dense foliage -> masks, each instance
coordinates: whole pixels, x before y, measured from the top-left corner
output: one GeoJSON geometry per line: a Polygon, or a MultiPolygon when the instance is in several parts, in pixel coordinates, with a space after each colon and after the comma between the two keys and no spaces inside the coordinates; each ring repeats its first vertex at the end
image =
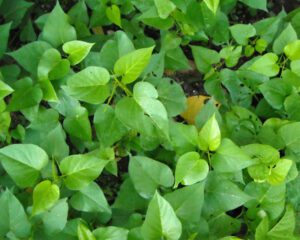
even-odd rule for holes
{"type": "Polygon", "coordinates": [[[264,0],[88,0],[58,2],[49,9],[42,1],[0,0],[0,230],[0,239],[127,240],[187,240],[224,239],[291,240],[300,238],[300,177],[297,172],[300,165],[300,8],[288,13],[283,10],[279,13],[272,12],[272,2],[264,0]],[[186,86],[202,88],[198,92],[206,92],[207,96],[190,98],[186,86]],[[195,74],[198,85],[188,77],[195,74]]]}

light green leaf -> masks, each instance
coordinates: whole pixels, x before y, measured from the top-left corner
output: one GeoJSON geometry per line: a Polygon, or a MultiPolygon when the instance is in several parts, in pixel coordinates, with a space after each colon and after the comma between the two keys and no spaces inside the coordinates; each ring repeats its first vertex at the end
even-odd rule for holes
{"type": "Polygon", "coordinates": [[[158,92],[157,91],[153,85],[147,82],[139,82],[134,85],[133,94],[133,96],[135,100],[147,115],[151,118],[158,129],[168,138],[169,136],[169,132],[168,117],[167,112],[163,104],[158,100],[157,101],[158,96],[158,92]]]}
{"type": "Polygon", "coordinates": [[[271,173],[267,180],[270,184],[275,185],[276,185],[280,184],[284,182],[292,166],[293,162],[292,160],[286,159],[282,159],[278,161],[274,168],[272,168],[271,173]]]}
{"type": "Polygon", "coordinates": [[[273,77],[277,75],[278,74],[280,69],[278,64],[277,63],[278,57],[276,54],[272,53],[268,53],[258,58],[248,69],[258,73],[263,74],[269,77],[273,77]]]}
{"type": "Polygon", "coordinates": [[[58,1],[56,5],[56,6],[48,16],[42,31],[40,38],[45,41],[49,42],[53,47],[57,47],[63,44],[64,43],[74,40],[76,40],[77,37],[75,28],[70,25],[68,15],[65,14],[60,5],[58,1]]]}
{"type": "Polygon", "coordinates": [[[9,35],[10,29],[12,23],[11,22],[9,23],[5,23],[7,24],[0,25],[0,43],[1,41],[0,50],[0,59],[2,58],[4,53],[6,52],[9,35]]]}
{"type": "Polygon", "coordinates": [[[184,187],[167,194],[164,197],[171,205],[175,212],[177,216],[178,217],[183,220],[191,222],[197,222],[200,220],[202,208],[204,200],[204,182],[200,182],[202,183],[197,183],[190,186],[184,187]]]}
{"type": "Polygon", "coordinates": [[[298,37],[296,32],[290,23],[289,22],[287,26],[275,40],[273,44],[273,49],[274,53],[278,54],[278,55],[282,53],[284,50],[285,46],[292,42],[296,41],[298,37]]]}
{"type": "Polygon", "coordinates": [[[221,48],[223,49],[219,52],[221,58],[225,59],[225,63],[227,67],[232,67],[236,66],[241,56],[242,52],[242,46],[235,47],[231,46],[228,46],[228,47],[221,48]]]}
{"type": "Polygon", "coordinates": [[[155,192],[158,186],[171,187],[174,182],[174,178],[171,169],[166,165],[150,158],[146,157],[139,156],[135,156],[130,159],[129,166],[129,174],[135,188],[140,195],[145,198],[151,198],[155,192]]]}
{"type": "Polygon", "coordinates": [[[48,157],[44,150],[39,147],[35,145],[29,144],[13,144],[0,149],[0,156],[1,156],[0,160],[3,167],[10,176],[19,187],[23,188],[32,186],[36,183],[40,176],[40,171],[47,165],[48,161],[48,157]]]}
{"type": "Polygon", "coordinates": [[[264,10],[262,11],[267,11],[267,0],[238,0],[240,1],[252,8],[257,9],[264,10]]]}
{"type": "Polygon", "coordinates": [[[51,208],[57,201],[59,199],[60,193],[59,187],[55,184],[53,184],[48,180],[44,180],[46,181],[41,182],[37,185],[35,187],[33,191],[33,203],[32,214],[33,216],[44,212],[51,208]]]}
{"type": "Polygon", "coordinates": [[[51,48],[51,44],[50,46],[47,42],[40,41],[37,41],[33,42],[23,46],[17,50],[13,52],[8,53],[8,56],[9,55],[15,59],[25,70],[34,75],[38,74],[37,73],[37,68],[40,60],[42,56],[46,50],[51,48]]]}
{"type": "Polygon", "coordinates": [[[205,124],[201,129],[199,133],[198,144],[199,148],[203,151],[213,151],[217,150],[220,145],[221,141],[221,134],[219,126],[214,113],[213,115],[205,124]]]}
{"type": "Polygon", "coordinates": [[[98,228],[93,231],[93,233],[97,240],[127,240],[128,238],[127,239],[129,231],[129,230],[123,228],[111,226],[107,227],[104,227],[98,228]]]}
{"type": "Polygon", "coordinates": [[[96,240],[95,236],[92,233],[89,229],[89,228],[84,225],[84,224],[80,222],[78,225],[77,230],[77,232],[78,240],[96,240]]]}
{"type": "Polygon", "coordinates": [[[0,79],[0,100],[12,93],[14,91],[10,86],[6,84],[0,79]]]}
{"type": "Polygon", "coordinates": [[[176,5],[170,0],[154,0],[155,5],[158,12],[159,17],[163,19],[169,18],[167,17],[176,9],[176,5]]]}
{"type": "Polygon", "coordinates": [[[264,217],[259,224],[256,229],[255,234],[255,239],[258,240],[263,240],[267,239],[267,235],[266,237],[268,230],[269,232],[269,222],[268,217],[264,217]]]}
{"type": "Polygon", "coordinates": [[[121,13],[119,7],[117,5],[113,4],[111,7],[107,7],[106,10],[106,15],[107,17],[111,22],[115,24],[121,28],[122,28],[121,21],[121,13]]]}
{"type": "Polygon", "coordinates": [[[204,2],[211,11],[212,11],[215,15],[217,11],[219,6],[220,0],[204,0],[204,2]]]}
{"type": "Polygon", "coordinates": [[[64,176],[64,181],[67,187],[72,190],[80,190],[88,185],[100,175],[102,171],[109,161],[100,159],[92,155],[85,155],[80,154],[76,155],[72,155],[67,157],[62,160],[59,166],[60,170],[64,176]]]}
{"type": "Polygon", "coordinates": [[[100,67],[90,66],[79,72],[71,76],[67,81],[67,87],[68,85],[67,91],[70,95],[79,100],[93,104],[98,104],[104,101],[109,95],[109,88],[106,84],[110,81],[110,76],[109,72],[105,69],[100,67]]]}
{"type": "Polygon", "coordinates": [[[296,60],[300,60],[300,40],[297,40],[295,41],[291,43],[290,43],[284,47],[284,52],[287,57],[292,61],[296,60]]]}
{"type": "Polygon", "coordinates": [[[5,239],[7,234],[11,231],[16,237],[21,238],[25,238],[25,239],[29,237],[31,231],[31,227],[30,222],[29,222],[23,207],[21,203],[19,201],[9,190],[6,190],[0,194],[0,209],[1,207],[0,216],[0,238],[1,238],[5,239]]]}
{"type": "Polygon", "coordinates": [[[176,216],[174,211],[169,203],[162,197],[156,192],[149,204],[148,209],[146,214],[146,218],[142,226],[141,230],[143,238],[149,240],[155,240],[163,238],[167,240],[177,240],[180,238],[182,230],[182,226],[180,221],[176,216]]]}
{"type": "Polygon", "coordinates": [[[122,77],[122,81],[124,84],[128,84],[136,80],[141,74],[148,64],[154,47],[149,47],[151,48],[144,48],[136,50],[125,55],[118,59],[114,66],[114,71],[117,75],[122,77]]]}
{"type": "Polygon", "coordinates": [[[292,71],[299,76],[300,76],[300,59],[298,60],[291,61],[291,62],[290,66],[292,71]]]}
{"type": "Polygon", "coordinates": [[[101,189],[95,182],[91,182],[90,184],[80,190],[71,197],[70,202],[71,206],[75,209],[79,211],[88,212],[105,212],[110,214],[112,212],[111,211],[108,204],[106,199],[101,189]]]}
{"type": "Polygon", "coordinates": [[[211,161],[213,167],[215,171],[222,172],[235,172],[243,169],[255,163],[246,153],[229,139],[225,138],[226,139],[222,139],[221,145],[213,156],[211,161]]]}
{"type": "Polygon", "coordinates": [[[200,155],[196,152],[188,152],[180,157],[176,165],[175,176],[175,186],[173,187],[177,187],[180,182],[184,185],[191,185],[197,182],[201,181],[206,178],[209,171],[209,167],[206,161],[200,158],[200,155]]]}
{"type": "Polygon", "coordinates": [[[83,61],[86,56],[87,56],[94,44],[95,43],[90,43],[82,41],[76,40],[75,40],[63,44],[63,51],[69,55],[68,58],[69,62],[70,60],[71,65],[75,65],[83,61]]]}
{"type": "Polygon", "coordinates": [[[235,24],[229,28],[233,37],[238,44],[243,45],[247,45],[248,43],[248,39],[256,35],[256,31],[254,27],[250,24],[235,24]]]}

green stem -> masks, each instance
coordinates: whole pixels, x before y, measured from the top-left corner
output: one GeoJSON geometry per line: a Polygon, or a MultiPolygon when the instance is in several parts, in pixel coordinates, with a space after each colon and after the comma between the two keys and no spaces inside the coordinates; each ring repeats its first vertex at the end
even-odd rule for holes
{"type": "Polygon", "coordinates": [[[211,152],[207,151],[207,155],[210,169],[211,169],[211,158],[210,153],[211,152]]]}
{"type": "Polygon", "coordinates": [[[131,91],[125,86],[127,85],[125,85],[116,78],[114,78],[114,79],[122,90],[124,90],[124,92],[125,92],[127,96],[132,96],[133,95],[131,91]]]}

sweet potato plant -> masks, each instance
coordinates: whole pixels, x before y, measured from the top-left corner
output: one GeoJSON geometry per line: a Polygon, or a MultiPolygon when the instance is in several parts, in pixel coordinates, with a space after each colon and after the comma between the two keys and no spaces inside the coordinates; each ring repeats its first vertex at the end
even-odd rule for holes
{"type": "Polygon", "coordinates": [[[285,6],[274,0],[104,0],[54,1],[0,0],[0,239],[25,240],[219,240],[300,240],[300,10],[295,0],[291,9],[285,6]]]}

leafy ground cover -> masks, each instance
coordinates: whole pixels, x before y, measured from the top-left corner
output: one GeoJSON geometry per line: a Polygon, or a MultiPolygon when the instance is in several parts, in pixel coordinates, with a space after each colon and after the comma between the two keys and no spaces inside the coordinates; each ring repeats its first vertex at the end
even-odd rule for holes
{"type": "Polygon", "coordinates": [[[300,238],[300,76],[300,1],[232,0],[109,0],[50,1],[0,0],[0,239],[155,240],[209,240],[222,239],[291,240],[300,238]]]}

